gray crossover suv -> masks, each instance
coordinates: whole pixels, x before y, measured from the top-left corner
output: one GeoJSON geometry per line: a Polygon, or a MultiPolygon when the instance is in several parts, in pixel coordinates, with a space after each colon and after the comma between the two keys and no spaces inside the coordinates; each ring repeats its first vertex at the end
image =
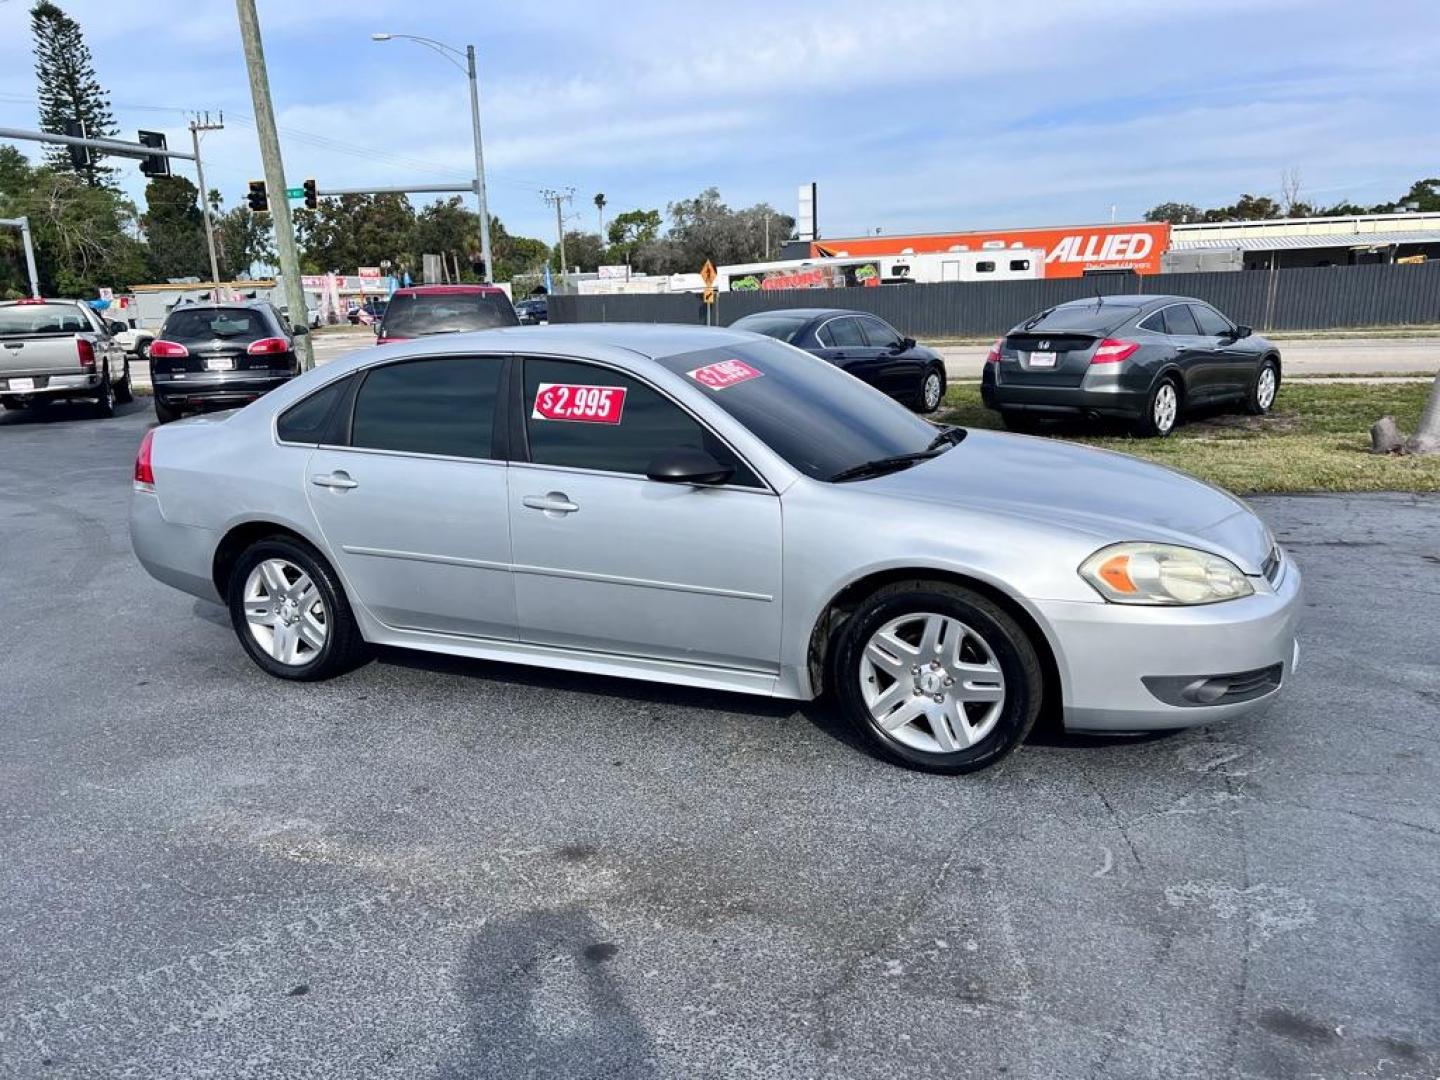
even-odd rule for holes
{"type": "Polygon", "coordinates": [[[294,380],[237,413],[202,416],[151,430],[137,455],[131,522],[134,550],[151,575],[188,593],[227,604],[239,641],[259,667],[280,678],[308,680],[342,673],[376,644],[794,699],[832,690],[837,707],[878,750],[911,767],[961,773],[995,762],[1022,739],[1043,707],[1075,729],[1133,730],[1190,726],[1239,716],[1273,701],[1295,662],[1301,575],[1241,501],[1190,478],[1119,454],[994,432],[938,427],[823,360],[771,338],[727,330],[615,323],[505,329],[424,338],[351,354],[294,380]]]}
{"type": "Polygon", "coordinates": [[[1138,434],[1163,437],[1171,432],[1187,408],[1232,403],[1258,415],[1271,408],[1280,384],[1281,362],[1278,348],[1246,326],[1235,324],[1203,301],[1178,296],[1116,295],[1069,302],[1041,312],[1017,326],[993,344],[982,374],[983,403],[999,412],[1011,430],[1031,430],[1040,419],[1082,416],[1121,418],[1132,422],[1138,434]]]}

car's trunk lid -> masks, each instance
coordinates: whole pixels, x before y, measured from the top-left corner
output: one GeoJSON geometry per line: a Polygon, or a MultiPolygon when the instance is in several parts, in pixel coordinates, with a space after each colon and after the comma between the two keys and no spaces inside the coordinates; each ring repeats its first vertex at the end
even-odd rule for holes
{"type": "Polygon", "coordinates": [[[1080,386],[1101,337],[1094,334],[1073,332],[1044,333],[1040,332],[1018,332],[1006,336],[1002,343],[996,382],[1003,384],[1066,387],[1080,386]]]}

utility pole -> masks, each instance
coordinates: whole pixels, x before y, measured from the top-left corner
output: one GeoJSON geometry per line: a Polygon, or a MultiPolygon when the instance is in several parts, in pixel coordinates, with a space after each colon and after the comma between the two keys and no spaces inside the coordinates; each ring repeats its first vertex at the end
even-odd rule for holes
{"type": "Polygon", "coordinates": [[[207,110],[202,123],[199,114],[189,123],[200,189],[200,199],[203,212],[212,283],[216,302],[220,299],[218,293],[220,283],[212,214],[200,153],[200,132],[223,130],[223,112],[218,122],[212,123],[207,110]]]}
{"type": "Polygon", "coordinates": [[[572,200],[574,190],[572,186],[562,191],[547,189],[541,192],[542,198],[548,203],[553,203],[555,207],[557,224],[557,237],[560,256],[560,271],[562,275],[568,272],[568,262],[566,257],[562,209],[562,202],[572,200]]]}
{"type": "Polygon", "coordinates": [[[494,283],[491,241],[491,224],[488,210],[478,94],[478,83],[476,65],[476,53],[473,45],[467,45],[466,50],[468,78],[472,117],[472,128],[476,175],[475,184],[480,220],[482,257],[485,267],[483,277],[484,283],[494,283]]]}
{"type": "MultiPolygon", "coordinates": [[[[254,0],[235,0],[248,72],[256,123],[274,227],[277,251],[292,325],[308,326],[307,308],[300,276],[300,270],[279,142],[274,118],[259,26],[254,0]]],[[[309,333],[299,336],[302,352],[302,367],[307,370],[314,368],[314,355],[309,333]]]]}

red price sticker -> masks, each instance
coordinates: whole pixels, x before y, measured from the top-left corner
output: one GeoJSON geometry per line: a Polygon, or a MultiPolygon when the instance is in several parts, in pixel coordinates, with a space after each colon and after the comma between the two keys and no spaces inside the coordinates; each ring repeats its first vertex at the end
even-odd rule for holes
{"type": "Polygon", "coordinates": [[[538,387],[532,411],[532,419],[595,423],[616,425],[620,424],[627,389],[623,387],[540,383],[538,387]]]}
{"type": "Polygon", "coordinates": [[[713,390],[720,390],[764,375],[740,359],[730,359],[692,370],[687,375],[713,390]]]}

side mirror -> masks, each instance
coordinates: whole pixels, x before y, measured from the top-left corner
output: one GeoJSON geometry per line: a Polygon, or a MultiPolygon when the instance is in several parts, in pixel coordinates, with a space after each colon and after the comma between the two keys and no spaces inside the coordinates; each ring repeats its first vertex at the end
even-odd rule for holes
{"type": "Polygon", "coordinates": [[[1240,325],[1235,328],[1234,336],[1237,340],[1249,337],[1253,334],[1253,328],[1247,325],[1240,325]]]}
{"type": "Polygon", "coordinates": [[[303,324],[292,326],[291,330],[292,336],[303,336],[309,334],[309,328],[303,324]]]}
{"type": "Polygon", "coordinates": [[[648,465],[647,474],[649,479],[661,482],[698,485],[721,484],[730,479],[734,472],[733,467],[721,464],[705,451],[692,448],[677,448],[661,454],[648,465]]]}
{"type": "Polygon", "coordinates": [[[903,337],[901,344],[903,350],[907,351],[916,347],[916,340],[911,337],[903,337]]]}

